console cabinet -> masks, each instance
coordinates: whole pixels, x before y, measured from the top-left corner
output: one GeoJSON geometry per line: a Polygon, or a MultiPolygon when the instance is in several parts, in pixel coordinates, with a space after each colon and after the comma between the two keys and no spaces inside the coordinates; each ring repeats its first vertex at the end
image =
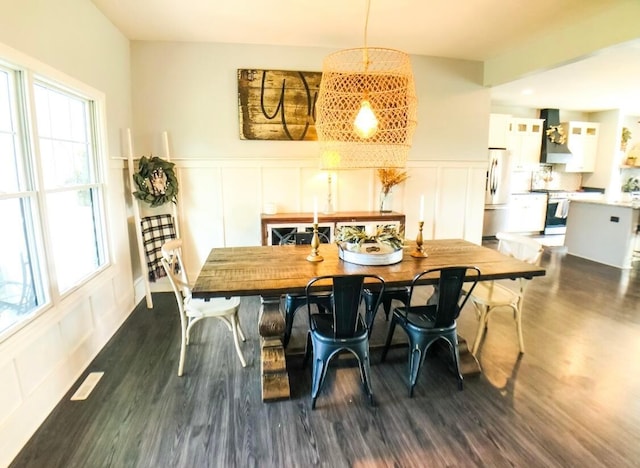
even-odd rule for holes
{"type": "MultiPolygon", "coordinates": [[[[318,213],[318,230],[320,241],[324,243],[334,242],[336,229],[342,226],[357,226],[366,230],[373,230],[378,226],[384,226],[391,225],[396,226],[399,230],[404,231],[405,221],[405,215],[397,212],[383,213],[377,212],[356,211],[352,212],[339,212],[331,214],[318,213]]],[[[295,243],[295,237],[305,236],[301,233],[310,233],[313,229],[313,213],[279,213],[275,214],[261,214],[262,245],[277,245],[295,243]]]]}

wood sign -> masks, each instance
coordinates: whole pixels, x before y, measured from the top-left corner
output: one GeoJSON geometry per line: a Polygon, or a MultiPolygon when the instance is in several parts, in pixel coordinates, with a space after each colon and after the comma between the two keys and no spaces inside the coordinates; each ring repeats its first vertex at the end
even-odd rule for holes
{"type": "Polygon", "coordinates": [[[238,69],[238,95],[240,138],[244,140],[317,140],[315,125],[315,105],[318,95],[322,72],[312,72],[272,70],[238,69]]]}

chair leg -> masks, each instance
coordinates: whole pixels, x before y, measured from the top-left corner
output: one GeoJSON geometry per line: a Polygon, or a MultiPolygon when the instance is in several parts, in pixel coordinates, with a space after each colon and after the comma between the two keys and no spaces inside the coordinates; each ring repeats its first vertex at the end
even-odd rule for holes
{"type": "Polygon", "coordinates": [[[478,326],[474,343],[472,348],[471,353],[475,356],[479,350],[480,344],[483,338],[487,328],[488,314],[489,316],[488,306],[483,305],[479,305],[474,303],[474,305],[477,309],[478,313],[478,326]]]}
{"type": "Polygon", "coordinates": [[[385,321],[389,321],[389,316],[391,312],[392,298],[388,297],[383,297],[383,298],[382,302],[385,315],[385,321]]]}
{"type": "Polygon", "coordinates": [[[315,409],[316,402],[320,389],[321,389],[325,379],[328,366],[328,362],[324,361],[323,359],[315,358],[314,360],[312,372],[312,409],[315,409]]]}
{"type": "Polygon", "coordinates": [[[519,305],[514,308],[515,312],[515,318],[518,336],[520,352],[521,354],[525,354],[525,350],[522,329],[522,313],[521,304],[517,304],[519,305]]]}
{"type": "Polygon", "coordinates": [[[395,330],[396,324],[395,316],[393,316],[391,321],[389,327],[387,336],[384,348],[382,354],[381,358],[381,362],[384,362],[386,358],[389,347],[390,347],[393,336],[395,330]]]}
{"type": "Polygon", "coordinates": [[[235,314],[230,317],[231,322],[234,342],[237,353],[242,365],[242,367],[246,367],[246,362],[244,358],[240,347],[239,340],[239,332],[238,328],[239,328],[238,321],[235,314]]]}
{"type": "Polygon", "coordinates": [[[373,398],[373,390],[371,387],[371,363],[369,357],[369,347],[368,343],[361,348],[358,356],[357,356],[360,369],[360,378],[364,387],[365,392],[367,392],[367,396],[369,399],[369,406],[375,406],[375,402],[373,398]]]}
{"type": "Polygon", "coordinates": [[[295,313],[293,301],[295,300],[290,296],[287,296],[285,299],[284,311],[285,319],[285,330],[283,338],[283,346],[286,348],[289,342],[291,336],[293,323],[295,313]]]}
{"type": "Polygon", "coordinates": [[[423,359],[424,354],[424,350],[423,350],[416,346],[412,346],[409,355],[409,397],[412,398],[413,396],[414,387],[415,387],[419,373],[423,359]]]}
{"type": "Polygon", "coordinates": [[[312,353],[312,347],[311,334],[307,332],[307,338],[304,357],[303,356],[302,368],[305,368],[307,364],[308,360],[312,353]]]}
{"type": "Polygon", "coordinates": [[[460,367],[459,347],[457,338],[457,334],[454,334],[452,338],[453,342],[449,343],[454,363],[454,370],[457,375],[456,375],[458,383],[458,390],[461,391],[463,390],[464,384],[463,378],[460,367]]]}
{"type": "Polygon", "coordinates": [[[181,331],[181,343],[179,363],[178,376],[182,376],[183,372],[186,354],[187,339],[186,334],[186,330],[183,328],[181,331]]]}

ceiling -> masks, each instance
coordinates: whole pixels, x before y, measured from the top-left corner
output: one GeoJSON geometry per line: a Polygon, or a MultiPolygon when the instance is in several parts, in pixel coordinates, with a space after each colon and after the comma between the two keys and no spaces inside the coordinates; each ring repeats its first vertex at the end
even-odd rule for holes
{"type": "MultiPolygon", "coordinates": [[[[318,47],[337,49],[363,46],[366,12],[366,0],[233,0],[227,1],[195,0],[91,0],[129,39],[145,41],[178,41],[258,44],[318,47]]],[[[629,0],[536,0],[525,3],[512,0],[371,0],[367,37],[367,45],[396,48],[412,54],[482,61],[495,58],[554,30],[561,30],[629,0]]],[[[611,48],[561,67],[533,74],[517,81],[492,88],[492,98],[498,105],[540,108],[555,108],[585,112],[619,108],[632,115],[640,115],[640,41],[621,47],[611,48]]]]}

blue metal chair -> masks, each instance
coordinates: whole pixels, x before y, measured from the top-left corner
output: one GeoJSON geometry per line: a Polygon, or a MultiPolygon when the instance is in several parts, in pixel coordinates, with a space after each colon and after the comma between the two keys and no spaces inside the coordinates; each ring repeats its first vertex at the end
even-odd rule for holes
{"type": "Polygon", "coordinates": [[[394,310],[381,360],[384,361],[391,343],[396,324],[400,326],[406,333],[409,339],[409,397],[413,397],[413,391],[427,351],[432,344],[441,338],[449,345],[458,381],[459,390],[463,390],[463,379],[460,368],[456,322],[460,312],[478,282],[480,271],[477,267],[469,266],[460,266],[426,270],[420,273],[413,278],[410,288],[408,304],[410,304],[416,286],[435,281],[434,293],[427,301],[426,305],[397,307],[394,310]],[[467,288],[468,294],[462,295],[464,282],[472,285],[467,288]]]}
{"type": "MultiPolygon", "coordinates": [[[[283,345],[286,349],[290,340],[295,316],[298,309],[307,303],[307,297],[303,294],[299,294],[287,293],[284,298],[284,307],[285,329],[283,339],[283,345]]],[[[296,245],[305,245],[311,243],[311,237],[312,233],[304,232],[295,232],[286,236],[280,241],[280,245],[286,245],[292,243],[296,245]]],[[[330,293],[323,293],[321,292],[313,295],[313,302],[321,313],[326,313],[331,307],[331,300],[330,293]]],[[[328,237],[320,235],[321,242],[329,242],[328,237]]]]}
{"type": "Polygon", "coordinates": [[[303,366],[307,363],[309,358],[313,353],[312,380],[312,409],[315,409],[316,401],[323,384],[331,358],[341,351],[349,351],[355,355],[359,362],[361,378],[370,403],[374,405],[373,392],[370,383],[370,376],[369,337],[367,324],[359,312],[365,281],[369,289],[377,291],[380,295],[384,293],[384,280],[376,275],[337,275],[335,276],[323,276],[312,279],[306,286],[307,307],[309,319],[309,328],[303,366]],[[321,282],[332,286],[331,304],[330,313],[312,313],[311,305],[315,302],[313,289],[318,287],[321,282]]]}

